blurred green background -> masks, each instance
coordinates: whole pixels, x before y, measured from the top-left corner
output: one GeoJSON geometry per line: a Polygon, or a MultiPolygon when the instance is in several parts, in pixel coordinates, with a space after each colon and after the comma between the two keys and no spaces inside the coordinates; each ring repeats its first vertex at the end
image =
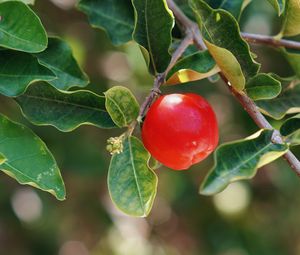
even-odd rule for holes
{"type": "MultiPolygon", "coordinates": [[[[17,105],[12,101],[0,95],[0,110],[6,115],[31,127],[46,143],[55,156],[61,169],[67,190],[67,200],[59,203],[51,195],[27,186],[21,186],[12,179],[1,173],[0,182],[0,255],[21,255],[273,255],[300,254],[300,180],[282,159],[259,170],[257,176],[252,180],[233,184],[217,196],[207,197],[198,195],[198,186],[213,163],[211,157],[188,171],[178,172],[163,168],[156,171],[159,176],[158,194],[151,214],[147,219],[138,219],[125,216],[112,205],[107,190],[106,179],[110,156],[105,150],[106,140],[111,136],[120,135],[120,130],[101,130],[94,127],[81,127],[70,133],[62,133],[51,127],[34,127],[23,118],[17,105]]],[[[59,35],[68,41],[72,47],[76,58],[90,77],[91,83],[88,88],[100,94],[115,84],[130,87],[141,103],[151,88],[152,82],[138,48],[133,42],[118,48],[112,46],[104,32],[90,27],[85,16],[74,8],[75,0],[37,0],[34,9],[39,15],[50,34],[59,35]]],[[[229,93],[222,82],[211,84],[206,80],[188,84],[163,88],[163,93],[180,92],[195,92],[205,96],[215,109],[219,121],[221,142],[229,141],[245,137],[259,130],[236,101],[229,93]]],[[[264,34],[275,34],[279,31],[280,21],[267,1],[255,0],[246,9],[241,20],[242,31],[264,34]]],[[[285,76],[293,74],[287,63],[278,52],[270,48],[256,46],[251,48],[257,55],[257,61],[262,63],[262,70],[285,76]]]]}

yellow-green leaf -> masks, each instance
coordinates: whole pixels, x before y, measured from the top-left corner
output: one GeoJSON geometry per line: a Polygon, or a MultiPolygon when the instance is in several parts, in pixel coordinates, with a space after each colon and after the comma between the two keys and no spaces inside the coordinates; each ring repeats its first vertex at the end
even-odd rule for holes
{"type": "Polygon", "coordinates": [[[272,6],[273,6],[276,11],[278,15],[279,16],[283,14],[281,13],[283,13],[285,9],[286,1],[284,0],[268,0],[272,6]]]}
{"type": "Polygon", "coordinates": [[[248,44],[241,38],[239,26],[237,22],[231,14],[224,10],[220,9],[214,10],[202,0],[190,0],[190,4],[195,14],[205,42],[211,54],[222,71],[233,87],[240,91],[244,89],[246,81],[257,74],[260,65],[253,60],[248,44]]]}
{"type": "Polygon", "coordinates": [[[178,61],[174,67],[170,70],[167,76],[167,80],[166,84],[169,85],[194,81],[206,78],[211,76],[220,71],[214,60],[211,56],[208,51],[199,52],[193,53],[185,57],[178,61]]]}
{"type": "Polygon", "coordinates": [[[232,53],[228,50],[224,48],[219,47],[213,44],[212,44],[206,40],[204,40],[206,44],[208,49],[213,57],[216,61],[220,69],[223,73],[230,83],[236,90],[241,91],[244,89],[246,81],[244,76],[240,65],[238,61],[232,53]]]}
{"type": "Polygon", "coordinates": [[[286,9],[284,14],[284,18],[282,30],[281,29],[280,35],[285,36],[295,36],[299,34],[300,34],[300,4],[299,0],[287,0],[286,5],[286,9]]]}
{"type": "Polygon", "coordinates": [[[4,156],[4,154],[3,156],[0,152],[0,167],[1,165],[2,164],[7,160],[4,156]]]}
{"type": "Polygon", "coordinates": [[[136,120],[139,114],[139,105],[136,99],[129,89],[121,86],[115,86],[104,93],[106,100],[105,105],[108,112],[115,124],[120,127],[126,127],[130,125],[134,120],[136,120]]]}
{"type": "Polygon", "coordinates": [[[112,200],[116,206],[118,208],[125,213],[132,216],[140,217],[144,217],[148,215],[152,207],[154,199],[156,195],[157,185],[158,180],[156,175],[148,166],[148,161],[150,157],[149,151],[148,153],[141,142],[135,137],[126,137],[123,142],[123,150],[121,153],[112,155],[108,176],[108,186],[110,195],[112,200]]]}

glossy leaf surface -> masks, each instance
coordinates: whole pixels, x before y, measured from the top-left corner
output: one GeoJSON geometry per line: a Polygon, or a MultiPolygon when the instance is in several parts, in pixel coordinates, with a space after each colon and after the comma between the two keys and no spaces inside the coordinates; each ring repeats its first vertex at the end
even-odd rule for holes
{"type": "Polygon", "coordinates": [[[0,46],[11,49],[33,53],[43,51],[47,46],[47,37],[46,32],[38,16],[25,4],[21,2],[17,1],[10,1],[6,2],[0,3],[0,14],[1,18],[0,27],[0,46]]]}
{"type": "Polygon", "coordinates": [[[58,200],[65,200],[65,187],[58,167],[52,155],[42,140],[38,137],[28,128],[20,124],[13,122],[3,115],[0,115],[0,152],[6,159],[0,166],[0,170],[11,177],[17,180],[21,184],[27,184],[48,192],[54,195],[58,200]]]}
{"type": "Polygon", "coordinates": [[[105,108],[105,97],[94,94],[93,92],[80,90],[73,92],[66,92],[60,91],[47,84],[35,84],[28,89],[26,93],[16,99],[22,110],[22,111],[26,118],[36,125],[51,125],[62,131],[66,132],[71,131],[82,125],[93,125],[102,128],[111,128],[116,127],[105,108]]]}
{"type": "Polygon", "coordinates": [[[280,81],[276,80],[275,78],[268,74],[261,73],[250,79],[246,85],[246,91],[249,97],[250,96],[253,100],[270,99],[277,97],[280,94],[281,90],[281,85],[280,81]]]}
{"type": "Polygon", "coordinates": [[[271,141],[273,133],[273,130],[262,130],[261,132],[257,133],[255,138],[237,141],[221,145],[215,152],[215,165],[206,177],[201,186],[200,193],[204,195],[211,195],[219,192],[226,188],[230,183],[235,181],[252,178],[256,173],[257,169],[275,160],[282,155],[288,150],[288,146],[285,144],[275,144],[271,141]]]}
{"type": "Polygon", "coordinates": [[[281,119],[287,114],[296,113],[300,112],[300,85],[299,83],[294,86],[291,86],[283,89],[279,96],[273,99],[269,100],[262,100],[256,101],[257,106],[258,106],[263,113],[275,119],[281,119]]]}
{"type": "Polygon", "coordinates": [[[55,74],[50,70],[38,62],[37,58],[27,53],[9,50],[0,50],[0,93],[6,96],[17,96],[25,92],[28,85],[36,81],[48,81],[52,80],[56,78],[55,74]]]}
{"type": "Polygon", "coordinates": [[[248,44],[241,38],[238,24],[234,18],[227,12],[223,10],[214,10],[203,1],[201,0],[190,0],[191,6],[195,13],[201,31],[208,49],[223,73],[234,88],[240,91],[244,89],[246,81],[250,78],[256,75],[259,69],[259,65],[253,59],[250,52],[248,44]]]}
{"type": "Polygon", "coordinates": [[[141,45],[144,56],[149,65],[149,69],[152,74],[156,74],[165,71],[171,59],[169,51],[172,41],[172,37],[171,33],[174,23],[174,18],[172,13],[169,9],[165,0],[132,0],[134,6],[136,19],[135,22],[135,29],[133,35],[134,40],[141,45]]]}
{"type": "Polygon", "coordinates": [[[134,29],[134,13],[132,5],[130,0],[91,0],[80,0],[77,7],[87,15],[92,26],[99,28],[103,28],[107,33],[112,41],[113,44],[118,45],[125,43],[132,40],[132,33],[134,29]]]}
{"type": "Polygon", "coordinates": [[[80,68],[73,56],[72,51],[68,44],[62,40],[58,38],[49,38],[49,43],[47,49],[43,52],[36,55],[40,63],[51,70],[55,74],[57,78],[53,80],[49,81],[50,84],[59,89],[63,90],[67,90],[74,86],[81,87],[85,87],[89,81],[87,76],[80,68]]]}

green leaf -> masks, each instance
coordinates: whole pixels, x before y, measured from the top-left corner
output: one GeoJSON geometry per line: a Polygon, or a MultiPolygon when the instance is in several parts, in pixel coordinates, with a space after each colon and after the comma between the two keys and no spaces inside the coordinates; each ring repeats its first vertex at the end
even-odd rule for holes
{"type": "Polygon", "coordinates": [[[237,141],[221,145],[216,151],[214,155],[215,161],[215,165],[206,177],[200,188],[200,193],[204,195],[211,195],[219,192],[224,189],[232,182],[240,180],[253,178],[257,171],[257,169],[275,160],[287,152],[288,146],[285,144],[275,144],[271,141],[274,130],[262,130],[254,135],[256,136],[250,139],[237,141]]]}
{"type": "MultiPolygon", "coordinates": [[[[245,8],[251,1],[252,0],[206,0],[206,1],[212,8],[217,9],[223,9],[229,12],[230,12],[238,21],[240,17],[242,12],[245,8]]],[[[175,0],[176,3],[180,8],[190,19],[194,20],[195,18],[193,14],[193,12],[188,4],[188,0],[175,0]]]]}
{"type": "Polygon", "coordinates": [[[280,133],[284,136],[285,136],[286,141],[292,146],[300,145],[300,114],[298,114],[286,120],[285,121],[280,128],[280,133]]]}
{"type": "Polygon", "coordinates": [[[174,23],[174,18],[172,13],[169,9],[167,5],[166,0],[132,0],[135,11],[136,20],[135,21],[135,29],[133,35],[134,40],[141,45],[143,54],[146,55],[146,59],[149,59],[149,69],[152,74],[155,74],[164,72],[170,62],[171,58],[169,51],[172,41],[172,36],[171,34],[174,23]]]}
{"type": "Polygon", "coordinates": [[[65,187],[58,167],[52,155],[42,140],[29,129],[23,125],[13,122],[3,115],[0,115],[0,152],[6,159],[6,161],[0,165],[0,170],[16,180],[21,184],[27,184],[48,192],[54,195],[58,200],[65,200],[65,187]]]}
{"type": "Polygon", "coordinates": [[[238,21],[243,10],[251,1],[252,0],[208,0],[206,1],[212,8],[217,9],[223,9],[231,13],[238,21]]]}
{"type": "Polygon", "coordinates": [[[298,114],[288,119],[284,122],[280,128],[280,133],[284,136],[290,136],[296,134],[294,133],[299,133],[298,138],[300,134],[300,114],[298,114]]]}
{"type": "Polygon", "coordinates": [[[117,208],[118,208],[125,213],[132,216],[143,217],[147,216],[151,210],[156,193],[158,180],[156,174],[149,168],[147,163],[150,157],[149,151],[148,153],[141,142],[135,137],[125,137],[123,144],[123,152],[113,155],[111,161],[108,174],[108,187],[111,198],[117,208]]]}
{"type": "Polygon", "coordinates": [[[62,40],[58,38],[49,38],[49,43],[47,49],[43,52],[36,55],[40,63],[51,70],[58,78],[50,81],[49,82],[50,84],[59,89],[63,90],[67,90],[74,86],[81,87],[85,87],[89,82],[87,75],[82,71],[73,56],[72,51],[68,44],[62,40]]]}
{"type": "Polygon", "coordinates": [[[260,108],[261,112],[273,118],[278,120],[283,118],[286,114],[296,113],[300,112],[300,83],[297,84],[283,89],[279,96],[273,99],[269,100],[262,100],[256,101],[257,106],[260,108]]]}
{"type": "Polygon", "coordinates": [[[116,127],[105,108],[105,96],[99,96],[89,91],[84,91],[66,92],[60,91],[47,84],[36,84],[31,86],[30,86],[26,93],[21,96],[16,98],[16,100],[20,106],[25,117],[35,125],[51,125],[64,132],[68,132],[73,130],[82,125],[93,125],[102,128],[111,128],[116,127]]]}
{"type": "Polygon", "coordinates": [[[299,0],[287,0],[284,14],[284,18],[282,30],[281,29],[280,35],[285,36],[295,36],[299,34],[300,34],[300,5],[299,0]]]}
{"type": "Polygon", "coordinates": [[[170,70],[167,76],[167,84],[172,85],[170,84],[175,84],[188,82],[203,79],[211,76],[217,73],[219,70],[214,60],[211,56],[208,51],[203,51],[201,52],[197,52],[185,57],[178,61],[174,67],[170,70]]]}
{"type": "Polygon", "coordinates": [[[81,0],[78,4],[78,8],[88,16],[90,24],[98,28],[103,28],[108,34],[113,44],[118,45],[125,43],[132,40],[132,33],[134,29],[134,13],[132,5],[130,0],[91,0],[81,0]]]}
{"type": "Polygon", "coordinates": [[[260,73],[250,79],[246,85],[246,93],[254,100],[271,99],[276,97],[280,94],[281,90],[281,83],[270,75],[268,74],[260,73]]]}
{"type": "Polygon", "coordinates": [[[204,2],[200,0],[190,0],[191,7],[194,11],[207,48],[225,76],[234,88],[240,91],[244,89],[246,81],[250,78],[256,75],[259,69],[259,64],[254,61],[251,55],[248,44],[241,38],[238,24],[234,18],[227,11],[221,10],[215,10],[210,7],[204,2]]]}
{"type": "Polygon", "coordinates": [[[47,46],[47,36],[44,28],[40,20],[36,14],[25,4],[21,2],[17,1],[10,1],[6,2],[0,3],[0,15],[1,19],[0,26],[0,46],[11,49],[33,53],[43,51],[47,46]]]}
{"type": "Polygon", "coordinates": [[[292,86],[292,85],[296,80],[297,82],[297,77],[294,75],[286,77],[282,77],[274,73],[271,73],[271,76],[280,82],[281,84],[282,89],[286,89],[291,86],[292,86]]]}
{"type": "Polygon", "coordinates": [[[0,166],[7,160],[5,156],[0,153],[0,166]]]}
{"type": "Polygon", "coordinates": [[[291,67],[294,71],[297,76],[300,77],[300,50],[296,50],[281,48],[281,51],[283,55],[289,63],[291,67]]]}
{"type": "Polygon", "coordinates": [[[126,127],[130,125],[134,120],[136,120],[139,114],[139,105],[136,99],[129,89],[119,86],[115,86],[104,93],[106,98],[105,106],[107,110],[115,124],[119,127],[126,127]]]}
{"type": "Polygon", "coordinates": [[[28,85],[36,81],[47,81],[52,80],[56,78],[55,74],[47,68],[39,64],[37,58],[27,53],[9,50],[0,50],[0,93],[7,96],[16,96],[22,94],[27,89],[28,85]]]}
{"type": "Polygon", "coordinates": [[[284,0],[268,0],[272,6],[273,6],[276,11],[278,15],[278,16],[282,15],[285,9],[285,7],[286,1],[284,0]]]}

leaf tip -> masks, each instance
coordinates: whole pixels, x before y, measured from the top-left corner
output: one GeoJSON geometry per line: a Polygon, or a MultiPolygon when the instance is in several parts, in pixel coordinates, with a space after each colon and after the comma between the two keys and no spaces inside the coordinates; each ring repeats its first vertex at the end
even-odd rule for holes
{"type": "Polygon", "coordinates": [[[207,184],[207,182],[205,182],[200,186],[199,193],[200,195],[209,196],[213,195],[220,192],[220,190],[216,190],[215,186],[211,184],[207,184]]]}
{"type": "Polygon", "coordinates": [[[63,183],[61,188],[57,188],[54,190],[55,189],[49,190],[44,190],[47,191],[54,196],[57,200],[61,201],[61,202],[66,200],[66,192],[64,184],[63,183]]]}

